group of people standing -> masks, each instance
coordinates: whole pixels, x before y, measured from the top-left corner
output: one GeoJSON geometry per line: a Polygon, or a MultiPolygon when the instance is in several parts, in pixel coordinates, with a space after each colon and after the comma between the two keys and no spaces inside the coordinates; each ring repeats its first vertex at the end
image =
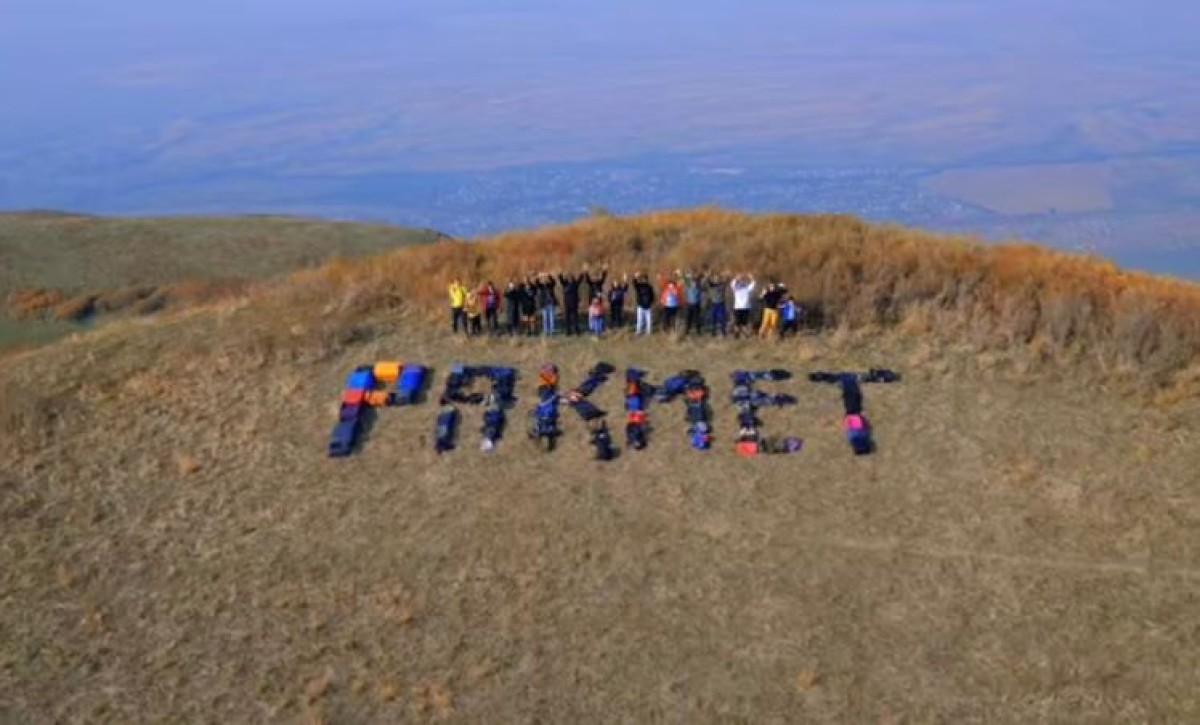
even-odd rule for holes
{"type": "Polygon", "coordinates": [[[632,319],[635,335],[651,335],[656,327],[669,333],[748,336],[757,333],[764,340],[796,334],[804,320],[804,311],[784,284],[773,282],[761,285],[753,275],[680,270],[659,275],[653,283],[645,272],[623,275],[610,283],[607,264],[594,271],[585,265],[579,273],[539,273],[509,280],[502,291],[490,281],[473,288],[456,279],[448,287],[452,332],[470,335],[495,334],[522,335],[602,335],[608,330],[623,330],[632,319]],[[633,313],[627,316],[627,304],[633,313]]]}

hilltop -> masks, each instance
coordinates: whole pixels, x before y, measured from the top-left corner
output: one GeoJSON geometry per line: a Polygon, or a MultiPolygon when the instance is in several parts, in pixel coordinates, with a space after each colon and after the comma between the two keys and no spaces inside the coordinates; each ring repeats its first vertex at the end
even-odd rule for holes
{"type": "MultiPolygon", "coordinates": [[[[0,362],[0,711],[0,720],[389,720],[449,718],[477,721],[732,720],[894,721],[1191,720],[1200,708],[1192,682],[1200,657],[1188,638],[1200,627],[1197,466],[1197,288],[1031,247],[991,247],[837,217],[749,216],[702,209],[627,219],[597,219],[470,244],[436,243],[328,265],[246,288],[240,296],[135,323],[121,321],[0,362]],[[590,262],[650,270],[710,264],[784,278],[821,316],[810,334],[781,344],[704,339],[464,340],[446,337],[441,286],[450,274],[476,280],[590,262]],[[647,368],[660,379],[685,366],[702,370],[713,384],[717,447],[705,455],[688,449],[679,405],[651,407],[652,446],[605,466],[591,461],[581,424],[568,414],[562,448],[543,455],[522,433],[539,363],[558,362],[570,386],[598,359],[647,368]],[[440,458],[431,450],[436,405],[381,411],[360,454],[337,462],[323,456],[344,375],[358,363],[393,358],[434,366],[439,387],[451,362],[515,364],[523,374],[513,427],[493,457],[477,451],[479,412],[467,410],[459,450],[440,458]],[[732,453],[728,374],[737,367],[856,370],[880,364],[902,371],[904,382],[866,390],[880,450],[868,459],[851,456],[841,436],[837,392],[800,381],[778,385],[802,402],[767,415],[770,429],[805,437],[802,454],[744,461],[732,453]]],[[[610,382],[595,399],[614,414],[621,409],[621,387],[610,382]]]]}

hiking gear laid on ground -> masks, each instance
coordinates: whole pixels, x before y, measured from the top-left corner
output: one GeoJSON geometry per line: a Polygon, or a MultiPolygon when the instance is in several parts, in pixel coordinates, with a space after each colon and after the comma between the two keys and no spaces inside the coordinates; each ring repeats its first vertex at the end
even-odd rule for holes
{"type": "Polygon", "coordinates": [[[455,446],[455,441],[459,419],[459,415],[456,407],[447,405],[441,409],[437,418],[435,433],[435,448],[439,454],[453,450],[455,446]]]}
{"type": "Polygon", "coordinates": [[[530,437],[546,445],[548,450],[553,448],[553,442],[561,433],[559,426],[559,415],[558,411],[559,397],[555,394],[548,394],[543,396],[539,403],[531,413],[534,419],[530,431],[530,437]]]}
{"type": "Polygon", "coordinates": [[[760,445],[760,452],[772,454],[791,454],[800,452],[803,447],[803,440],[796,437],[786,437],[784,438],[767,438],[762,441],[760,445]]]}
{"type": "Polygon", "coordinates": [[[871,368],[866,375],[861,376],[862,382],[871,383],[892,383],[901,381],[901,376],[897,373],[888,369],[879,369],[871,368]]]}
{"type": "Polygon", "coordinates": [[[407,365],[401,374],[397,390],[396,405],[411,405],[419,402],[419,398],[425,386],[428,371],[425,367],[418,365],[407,365]]]}
{"type": "Polygon", "coordinates": [[[798,400],[795,396],[784,394],[774,394],[774,395],[759,391],[753,391],[748,402],[755,407],[782,407],[794,405],[798,404],[798,400]]]}
{"type": "Polygon", "coordinates": [[[612,461],[616,456],[616,450],[613,444],[611,435],[606,423],[601,422],[597,427],[592,430],[590,441],[595,450],[595,456],[596,460],[605,461],[612,461]]]}
{"type": "Polygon", "coordinates": [[[759,444],[757,440],[747,439],[738,441],[736,448],[736,452],[743,457],[752,457],[758,455],[759,451],[759,444]]]}
{"type": "Polygon", "coordinates": [[[376,390],[366,394],[365,399],[365,403],[370,407],[376,408],[381,407],[386,407],[394,404],[395,397],[394,394],[387,391],[376,390]]]}
{"type": "Polygon", "coordinates": [[[821,383],[839,383],[841,379],[848,376],[856,378],[860,383],[893,383],[902,381],[902,376],[898,373],[889,369],[881,369],[871,368],[865,373],[830,372],[822,371],[810,373],[807,378],[812,382],[821,383]]]}
{"type": "Polygon", "coordinates": [[[626,437],[627,445],[635,450],[643,450],[648,444],[648,432],[645,422],[637,422],[632,420],[632,413],[631,418],[627,423],[626,428],[626,437]]]}
{"type": "Polygon", "coordinates": [[[843,376],[839,382],[845,411],[847,415],[857,415],[863,413],[863,395],[856,376],[843,376]]]}
{"type": "Polygon", "coordinates": [[[602,377],[611,375],[616,372],[616,367],[609,363],[605,362],[599,362],[591,368],[588,372],[589,377],[602,377]]]}
{"type": "Polygon", "coordinates": [[[583,398],[569,402],[569,406],[586,422],[600,419],[606,416],[605,412],[589,401],[583,398]]]}
{"type": "Polygon", "coordinates": [[[374,365],[373,374],[375,379],[379,384],[388,385],[393,385],[397,383],[404,365],[398,362],[381,362],[374,365]]]}
{"type": "Polygon", "coordinates": [[[487,371],[493,385],[492,392],[498,402],[502,405],[507,405],[515,402],[515,387],[517,372],[515,368],[503,367],[493,367],[487,371]]]}
{"type": "Polygon", "coordinates": [[[740,370],[734,371],[731,375],[734,385],[751,385],[755,382],[776,382],[789,380],[793,377],[791,372],[783,369],[769,369],[771,370],[752,371],[740,370]]]}
{"type": "Polygon", "coordinates": [[[505,423],[505,413],[499,403],[494,400],[484,413],[484,420],[481,432],[482,433],[481,450],[491,452],[502,436],[505,423]]]}
{"type": "Polygon", "coordinates": [[[856,455],[868,455],[874,451],[874,445],[869,422],[861,415],[846,415],[845,422],[846,434],[848,442],[856,455]]]}
{"type": "Polygon", "coordinates": [[[376,382],[372,369],[367,370],[357,370],[348,377],[346,389],[352,391],[361,391],[365,393],[374,390],[376,382]]]}
{"type": "Polygon", "coordinates": [[[345,421],[339,421],[333,430],[328,448],[328,457],[346,457],[351,455],[357,442],[360,430],[359,419],[345,421]]]}
{"type": "Polygon", "coordinates": [[[363,413],[364,405],[351,405],[343,403],[339,410],[339,422],[355,422],[359,421],[363,413]]]}
{"type": "Polygon", "coordinates": [[[552,364],[543,364],[539,370],[539,381],[542,386],[555,387],[559,384],[559,375],[557,367],[552,364]]]}

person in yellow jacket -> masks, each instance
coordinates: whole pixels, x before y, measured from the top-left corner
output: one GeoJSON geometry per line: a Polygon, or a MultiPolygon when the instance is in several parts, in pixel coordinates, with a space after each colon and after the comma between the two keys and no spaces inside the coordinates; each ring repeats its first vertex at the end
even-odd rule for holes
{"type": "Polygon", "coordinates": [[[477,293],[473,290],[468,290],[466,294],[464,309],[467,323],[467,335],[478,335],[482,334],[482,307],[477,293]]]}
{"type": "Polygon", "coordinates": [[[451,311],[452,333],[457,333],[461,323],[464,333],[468,332],[464,311],[467,295],[467,288],[463,285],[459,279],[454,279],[450,284],[448,290],[451,311]]]}

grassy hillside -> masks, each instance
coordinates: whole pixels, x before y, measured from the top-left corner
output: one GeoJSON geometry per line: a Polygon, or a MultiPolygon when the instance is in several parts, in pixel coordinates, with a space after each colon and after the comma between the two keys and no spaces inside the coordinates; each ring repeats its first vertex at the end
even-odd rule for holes
{"type": "MultiPolygon", "coordinates": [[[[235,300],[138,324],[119,322],[0,363],[0,720],[449,721],[789,721],[884,722],[1191,721],[1200,711],[1193,675],[1200,666],[1200,548],[1197,544],[1200,401],[1183,386],[1194,359],[1175,366],[1158,399],[1129,395],[1124,376],[1101,363],[1121,349],[1091,331],[1056,348],[1049,327],[1004,347],[991,338],[1012,321],[991,321],[952,300],[909,307],[896,319],[864,322],[834,287],[819,286],[831,328],[784,344],[674,339],[463,341],[442,335],[440,277],[465,259],[479,276],[617,250],[637,233],[642,249],[622,252],[630,265],[658,266],[691,243],[759,269],[775,264],[795,286],[808,276],[783,268],[792,252],[754,241],[806,230],[833,273],[894,234],[965,275],[940,286],[1007,291],[987,276],[1005,265],[993,252],[845,221],[727,217],[740,233],[716,243],[717,216],[705,213],[633,220],[601,221],[474,246],[439,245],[302,274],[235,300]],[[713,383],[718,446],[705,455],[687,448],[681,405],[651,407],[652,447],[604,466],[590,461],[582,425],[567,411],[561,450],[543,455],[522,434],[538,363],[555,361],[569,385],[598,359],[647,367],[657,376],[697,366],[713,383]],[[440,458],[432,452],[435,405],[381,411],[362,453],[350,460],[328,461],[323,449],[344,375],[353,365],[383,357],[425,362],[444,372],[455,361],[514,364],[524,373],[514,426],[494,457],[477,452],[479,412],[466,410],[459,451],[440,458]],[[880,449],[870,458],[853,458],[840,434],[841,405],[835,390],[802,382],[780,384],[802,403],[766,415],[769,431],[804,436],[802,454],[745,461],[732,452],[728,373],[735,368],[858,369],[883,364],[905,373],[904,383],[865,390],[880,449]],[[868,240],[819,236],[818,229],[862,229],[868,240]]],[[[1164,301],[1159,335],[1171,330],[1174,286],[1102,269],[1096,283],[1080,268],[1072,290],[1117,283],[1164,301]]],[[[926,268],[896,246],[884,257],[908,275],[926,268]]],[[[610,382],[594,399],[612,412],[621,409],[620,387],[610,382]]],[[[874,289],[882,261],[861,267],[861,289],[874,289]]],[[[1042,268],[1034,250],[1016,250],[1016,267],[1042,268]]],[[[1126,313],[1117,302],[1089,319],[1126,313]]]]}
{"type": "Polygon", "coordinates": [[[93,311],[106,312],[132,308],[142,311],[156,311],[174,303],[201,301],[238,291],[245,283],[324,263],[336,257],[354,258],[436,240],[437,232],[384,226],[271,217],[122,219],[51,213],[0,213],[0,299],[7,300],[6,321],[0,319],[0,347],[14,342],[38,340],[64,327],[16,324],[21,319],[73,319],[93,311]]]}
{"type": "Polygon", "coordinates": [[[755,272],[762,278],[786,281],[796,297],[820,318],[825,329],[896,329],[943,344],[959,344],[994,354],[1020,349],[1057,364],[1081,365],[1158,384],[1200,380],[1200,284],[1123,271],[1107,261],[1025,245],[989,245],[894,227],[876,226],[843,216],[754,216],[716,210],[698,210],[622,218],[594,218],[573,225],[505,235],[482,244],[439,244],[362,264],[335,264],[296,279],[278,291],[285,305],[323,304],[335,298],[353,315],[404,307],[423,310],[440,321],[444,315],[446,281],[457,276],[469,282],[491,279],[497,282],[530,271],[575,268],[584,262],[610,262],[615,270],[655,272],[680,268],[706,268],[755,272]]]}

